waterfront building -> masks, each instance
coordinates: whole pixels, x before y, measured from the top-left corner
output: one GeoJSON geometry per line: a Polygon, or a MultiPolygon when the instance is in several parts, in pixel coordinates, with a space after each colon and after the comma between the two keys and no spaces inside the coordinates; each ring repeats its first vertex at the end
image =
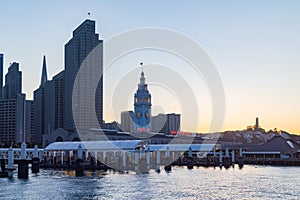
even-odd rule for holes
{"type": "Polygon", "coordinates": [[[179,114],[171,113],[169,114],[160,114],[156,116],[152,117],[152,131],[155,132],[160,132],[169,135],[169,134],[173,134],[173,135],[180,131],[180,119],[181,115],[179,114]]]}
{"type": "Polygon", "coordinates": [[[95,34],[95,21],[87,19],[73,31],[73,36],[65,46],[65,83],[64,88],[65,92],[64,107],[64,128],[68,130],[75,130],[75,125],[73,116],[76,115],[76,119],[79,119],[76,129],[87,129],[95,127],[95,123],[102,123],[103,119],[103,81],[102,77],[103,67],[103,56],[102,45],[97,47],[98,52],[96,56],[90,57],[88,61],[84,62],[86,58],[92,51],[95,47],[104,41],[99,40],[99,34],[95,34]],[[73,88],[77,73],[82,64],[87,69],[85,73],[80,75],[80,79],[85,81],[85,86],[79,84],[77,88],[73,88]],[[92,89],[94,84],[93,81],[95,76],[101,77],[96,90],[96,94],[94,94],[92,89]],[[86,100],[88,98],[95,98],[95,103],[94,107],[91,107],[86,100]],[[96,111],[97,122],[91,119],[90,114],[96,111]],[[73,90],[80,90],[81,94],[77,96],[73,94],[73,90]],[[76,106],[75,109],[71,106],[73,101],[76,106]]]}
{"type": "Polygon", "coordinates": [[[2,54],[0,54],[0,100],[2,100],[3,94],[3,75],[4,61],[4,55],[2,54]]]}
{"type": "Polygon", "coordinates": [[[121,113],[121,130],[124,132],[132,132],[133,130],[133,119],[134,115],[133,111],[124,111],[122,112],[121,113]]]}
{"type": "Polygon", "coordinates": [[[300,145],[296,143],[292,140],[288,138],[284,138],[281,134],[277,134],[265,143],[257,145],[249,145],[249,147],[243,147],[247,151],[243,153],[246,159],[246,160],[250,158],[256,159],[260,159],[265,161],[273,159],[283,159],[298,158],[300,154],[300,145]]]}
{"type": "Polygon", "coordinates": [[[133,128],[134,126],[134,132],[150,132],[151,130],[151,121],[152,123],[151,116],[151,95],[148,90],[147,85],[145,82],[144,72],[142,71],[141,73],[140,82],[138,85],[138,89],[134,96],[134,123],[133,128]]]}
{"type": "Polygon", "coordinates": [[[104,124],[101,126],[101,128],[109,130],[115,130],[119,131],[120,129],[120,124],[118,122],[114,121],[106,123],[102,123],[104,124]]]}
{"type": "Polygon", "coordinates": [[[76,131],[68,131],[62,128],[58,128],[52,132],[48,134],[48,133],[42,135],[42,146],[45,147],[50,144],[54,142],[63,141],[80,141],[80,138],[76,131]]]}

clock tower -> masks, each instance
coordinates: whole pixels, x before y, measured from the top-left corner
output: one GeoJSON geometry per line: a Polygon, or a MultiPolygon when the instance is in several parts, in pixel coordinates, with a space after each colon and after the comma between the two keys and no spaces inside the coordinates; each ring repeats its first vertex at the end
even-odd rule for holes
{"type": "Polygon", "coordinates": [[[147,85],[145,82],[144,72],[142,71],[141,73],[140,82],[138,85],[138,89],[134,96],[134,132],[150,132],[151,130],[151,125],[152,121],[151,116],[151,95],[148,90],[147,85]]]}

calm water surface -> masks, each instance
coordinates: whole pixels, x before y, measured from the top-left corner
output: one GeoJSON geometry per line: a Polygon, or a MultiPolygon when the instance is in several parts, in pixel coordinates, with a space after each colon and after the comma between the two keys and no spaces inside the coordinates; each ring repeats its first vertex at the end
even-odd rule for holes
{"type": "Polygon", "coordinates": [[[30,174],[29,180],[19,180],[16,173],[13,179],[4,178],[0,179],[0,199],[68,199],[72,200],[79,199],[300,199],[300,167],[274,167],[252,166],[246,166],[241,170],[237,168],[227,170],[216,168],[197,168],[190,170],[183,168],[173,168],[172,172],[168,173],[163,171],[159,174],[154,172],[147,174],[125,174],[111,173],[105,174],[87,172],[85,177],[79,178],[73,177],[73,173],[62,171],[43,170],[37,175],[30,174]]]}

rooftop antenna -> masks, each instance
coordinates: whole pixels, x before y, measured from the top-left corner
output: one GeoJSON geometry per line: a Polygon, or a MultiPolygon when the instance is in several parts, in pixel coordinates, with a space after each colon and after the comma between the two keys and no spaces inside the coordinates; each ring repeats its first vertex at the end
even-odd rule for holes
{"type": "Polygon", "coordinates": [[[90,12],[88,12],[88,17],[90,20],[90,12]]]}

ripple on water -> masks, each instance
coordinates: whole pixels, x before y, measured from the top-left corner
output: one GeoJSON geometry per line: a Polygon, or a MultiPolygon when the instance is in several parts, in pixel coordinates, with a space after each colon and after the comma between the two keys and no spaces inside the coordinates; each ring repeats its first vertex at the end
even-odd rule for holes
{"type": "Polygon", "coordinates": [[[228,170],[216,168],[196,168],[192,170],[177,167],[170,173],[161,172],[160,174],[154,173],[136,175],[136,174],[128,174],[89,172],[86,173],[86,177],[76,178],[74,172],[70,171],[62,171],[42,170],[38,175],[30,174],[29,180],[21,180],[16,178],[10,179],[5,178],[0,180],[0,199],[49,199],[53,200],[60,199],[74,200],[79,199],[286,199],[297,199],[300,195],[300,167],[276,167],[246,166],[241,170],[237,168],[228,170]]]}

